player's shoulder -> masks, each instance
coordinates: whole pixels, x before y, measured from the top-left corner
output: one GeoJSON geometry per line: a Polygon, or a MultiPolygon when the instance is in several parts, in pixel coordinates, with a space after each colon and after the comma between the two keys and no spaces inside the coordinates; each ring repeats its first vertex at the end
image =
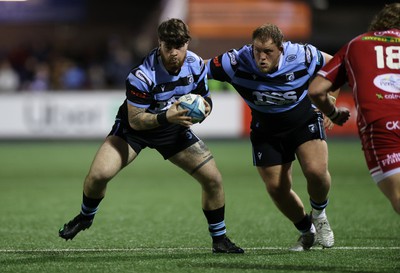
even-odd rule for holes
{"type": "Polygon", "coordinates": [[[315,52],[315,51],[319,51],[318,50],[314,45],[306,43],[293,43],[289,41],[287,41],[283,43],[283,48],[285,53],[286,52],[292,54],[301,54],[307,52],[307,50],[315,52]]]}
{"type": "Polygon", "coordinates": [[[283,47],[283,53],[285,57],[285,61],[289,63],[294,64],[296,63],[301,64],[306,63],[308,67],[310,64],[315,62],[319,63],[323,60],[321,60],[322,56],[320,51],[318,48],[311,44],[303,43],[294,43],[287,41],[289,42],[284,42],[283,47]]]}
{"type": "Polygon", "coordinates": [[[142,86],[142,88],[151,86],[154,84],[155,80],[155,72],[157,64],[157,49],[153,49],[152,51],[142,59],[141,63],[134,67],[130,72],[127,77],[127,81],[132,85],[137,86],[142,86]]]}
{"type": "Polygon", "coordinates": [[[234,55],[239,59],[245,59],[252,58],[252,46],[251,44],[247,44],[237,49],[232,49],[229,51],[227,51],[234,55]]]}
{"type": "Polygon", "coordinates": [[[237,49],[233,49],[229,50],[226,54],[228,55],[232,65],[235,66],[239,65],[240,66],[248,66],[252,63],[254,58],[253,57],[252,45],[251,44],[247,44],[237,49]]]}
{"type": "Polygon", "coordinates": [[[205,63],[202,57],[192,51],[188,50],[186,54],[186,59],[185,57],[184,65],[191,71],[195,74],[199,74],[204,73],[205,69],[205,63]]]}
{"type": "Polygon", "coordinates": [[[204,62],[203,58],[199,56],[199,55],[192,51],[188,50],[186,55],[185,62],[187,64],[191,66],[202,66],[204,62]]]}

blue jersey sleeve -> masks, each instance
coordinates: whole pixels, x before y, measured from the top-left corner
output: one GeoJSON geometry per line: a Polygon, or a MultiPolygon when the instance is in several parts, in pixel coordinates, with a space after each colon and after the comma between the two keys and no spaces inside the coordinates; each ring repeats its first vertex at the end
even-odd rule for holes
{"type": "Polygon", "coordinates": [[[236,71],[238,67],[238,60],[237,62],[238,54],[238,50],[232,49],[220,55],[215,57],[208,62],[208,74],[212,80],[213,79],[224,82],[230,82],[236,71]]]}

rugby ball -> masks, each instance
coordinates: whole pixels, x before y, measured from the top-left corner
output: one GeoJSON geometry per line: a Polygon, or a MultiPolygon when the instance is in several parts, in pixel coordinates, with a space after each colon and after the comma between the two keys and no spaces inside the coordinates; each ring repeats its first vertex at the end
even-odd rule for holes
{"type": "Polygon", "coordinates": [[[192,119],[192,123],[197,123],[205,119],[205,105],[202,96],[193,94],[187,94],[180,97],[179,98],[180,103],[178,107],[178,108],[182,109],[186,109],[190,110],[186,113],[186,115],[191,117],[192,119]]]}

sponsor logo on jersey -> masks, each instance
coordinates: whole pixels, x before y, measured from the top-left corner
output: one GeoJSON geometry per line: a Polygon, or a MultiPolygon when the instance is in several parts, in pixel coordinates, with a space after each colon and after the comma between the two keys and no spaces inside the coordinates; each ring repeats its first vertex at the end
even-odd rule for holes
{"type": "Polygon", "coordinates": [[[381,162],[383,166],[385,166],[393,164],[400,162],[400,153],[391,153],[393,154],[388,154],[386,155],[386,159],[383,159],[381,162]]]}
{"type": "Polygon", "coordinates": [[[388,73],[389,74],[384,74],[376,76],[373,82],[376,87],[384,91],[391,93],[400,93],[400,74],[388,73]]]}
{"type": "Polygon", "coordinates": [[[188,63],[192,63],[196,61],[196,60],[193,56],[189,56],[186,58],[186,62],[188,63]]]}
{"type": "Polygon", "coordinates": [[[152,81],[146,76],[144,72],[138,69],[138,70],[135,71],[134,74],[137,78],[145,83],[150,86],[151,84],[152,86],[152,81]]]}
{"type": "Polygon", "coordinates": [[[291,54],[287,56],[286,59],[287,62],[291,62],[297,59],[297,55],[293,54],[291,54]]]}
{"type": "Polygon", "coordinates": [[[251,94],[253,95],[254,103],[257,105],[280,105],[291,104],[297,101],[298,99],[296,92],[297,91],[276,92],[270,92],[266,91],[262,92],[258,91],[255,91],[251,94]]]}
{"type": "Polygon", "coordinates": [[[388,121],[386,124],[386,129],[391,130],[399,130],[400,128],[399,121],[397,120],[395,121],[388,121]]]}
{"type": "Polygon", "coordinates": [[[306,54],[305,52],[306,59],[306,61],[309,65],[311,62],[312,58],[312,54],[310,49],[307,45],[306,50],[306,54]]]}
{"type": "Polygon", "coordinates": [[[230,59],[231,65],[234,66],[238,63],[237,62],[235,55],[231,52],[228,52],[228,55],[230,59]]]}
{"type": "Polygon", "coordinates": [[[147,93],[143,93],[135,90],[130,90],[130,93],[134,96],[141,98],[147,98],[148,96],[148,94],[147,93]]]}
{"type": "Polygon", "coordinates": [[[215,67],[221,67],[222,66],[220,62],[219,61],[218,57],[214,57],[213,60],[213,64],[214,62],[215,67]]]}
{"type": "Polygon", "coordinates": [[[378,36],[380,37],[372,36],[365,36],[361,38],[361,40],[366,41],[372,41],[383,42],[394,43],[398,43],[400,42],[400,38],[385,36],[378,36]]]}
{"type": "Polygon", "coordinates": [[[374,35],[377,36],[383,36],[389,34],[389,35],[393,35],[400,36],[400,31],[388,30],[384,31],[380,31],[374,32],[374,35]]]}

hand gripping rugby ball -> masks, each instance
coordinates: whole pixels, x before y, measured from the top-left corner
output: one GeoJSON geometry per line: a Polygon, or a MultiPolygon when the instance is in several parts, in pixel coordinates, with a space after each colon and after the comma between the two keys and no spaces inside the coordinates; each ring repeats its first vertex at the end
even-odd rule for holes
{"type": "Polygon", "coordinates": [[[197,123],[205,119],[205,105],[203,99],[200,95],[191,94],[187,94],[182,96],[178,99],[180,103],[178,107],[181,109],[186,109],[190,110],[185,114],[188,116],[192,117],[192,121],[193,123],[197,123]]]}

